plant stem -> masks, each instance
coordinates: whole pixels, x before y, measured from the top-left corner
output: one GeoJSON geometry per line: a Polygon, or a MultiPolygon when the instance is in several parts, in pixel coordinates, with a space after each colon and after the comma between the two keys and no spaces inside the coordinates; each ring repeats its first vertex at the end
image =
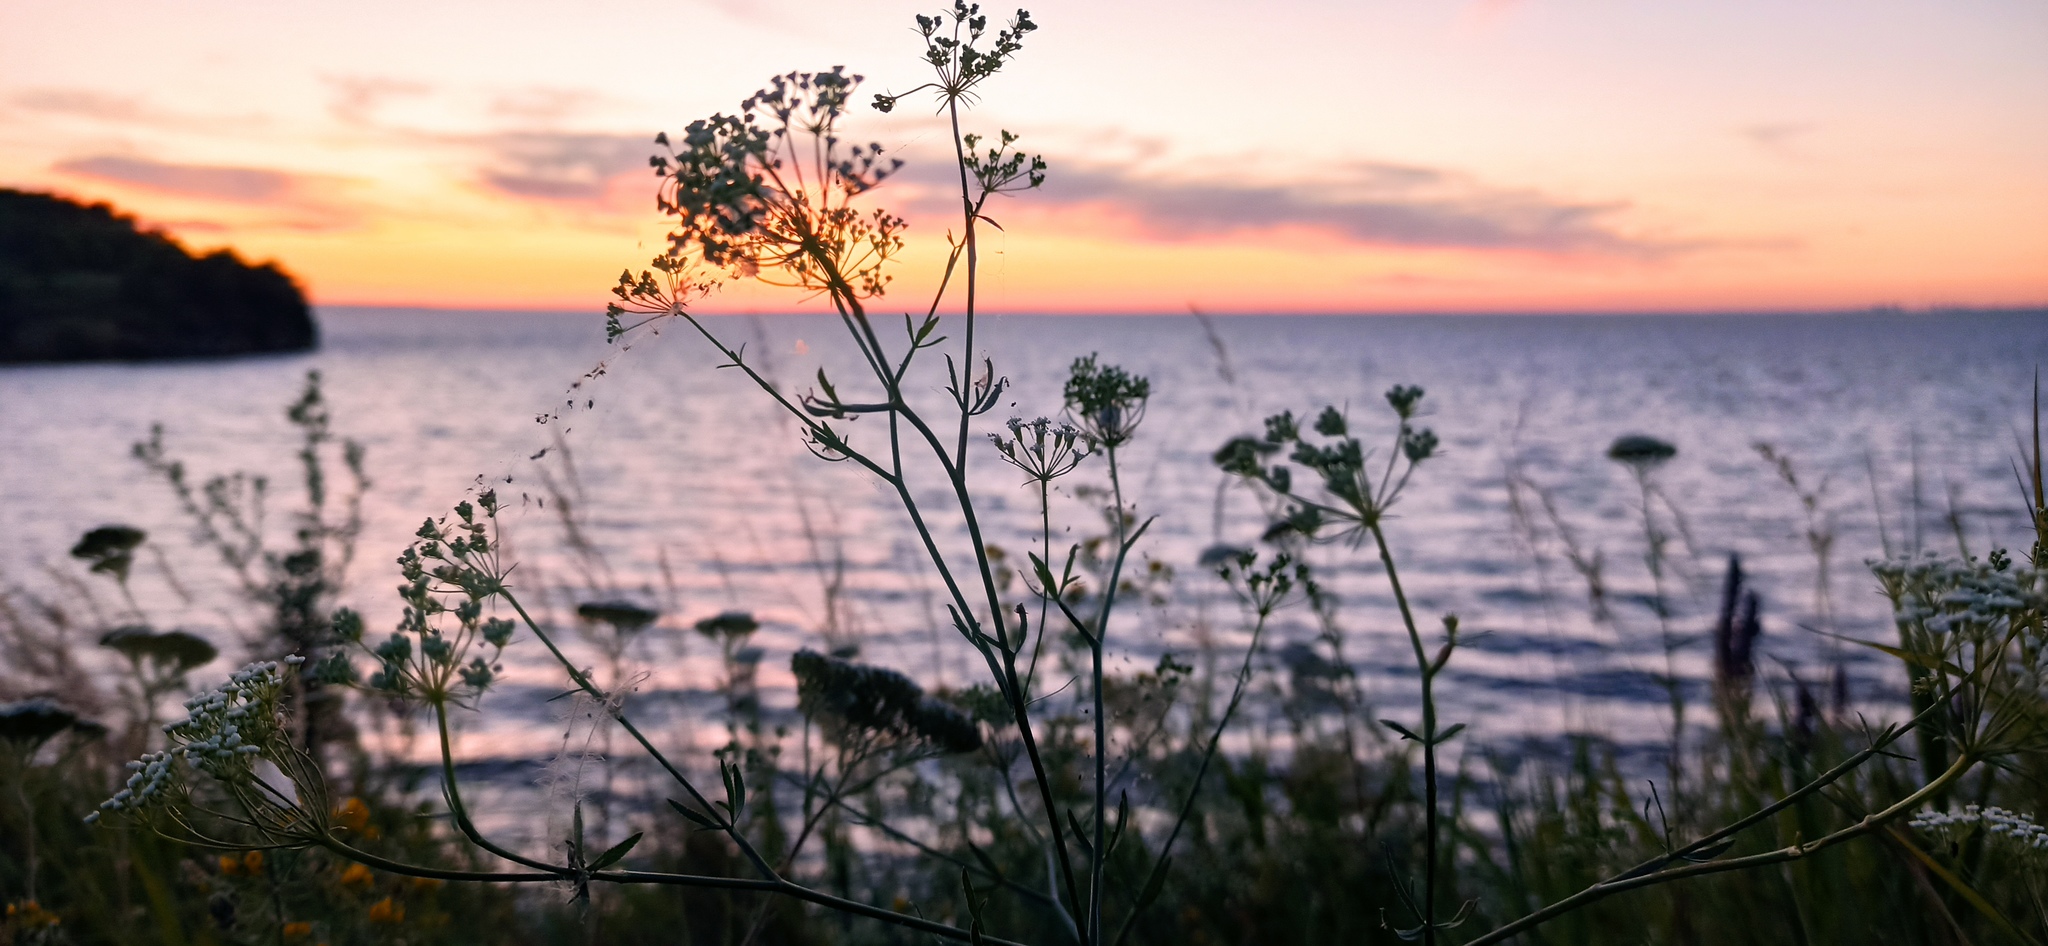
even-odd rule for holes
{"type": "MultiPolygon", "coordinates": [[[[1872,743],[1772,804],[1676,850],[1644,862],[1465,944],[1473,946],[1499,942],[1618,891],[1709,871],[1686,872],[1661,870],[1664,866],[1695,855],[1717,843],[1733,837],[1827,787],[1872,758],[1884,753],[1888,746],[1933,717],[1948,702],[1944,699],[1918,713],[1905,723],[1882,732],[1872,743]]],[[[1967,769],[1961,758],[1944,774],[1908,799],[1916,801],[1967,769]]],[[[1690,867],[1705,867],[1734,861],[1691,862],[1690,867]]],[[[1903,802],[1887,810],[1902,813],[1908,809],[1903,802]]]]}
{"type": "MultiPolygon", "coordinates": [[[[1900,801],[1849,826],[1815,840],[1749,856],[1692,863],[1683,866],[1633,875],[1626,874],[1597,884],[1466,943],[1465,946],[1483,946],[1499,942],[1565,914],[1620,892],[1688,878],[1799,860],[1815,852],[1878,830],[1893,820],[1912,811],[1966,773],[1978,760],[1974,754],[1963,754],[1938,777],[1900,801]]],[[[1793,801],[1804,789],[1770,809],[1776,810],[1793,801]]]]}
{"type": "Polygon", "coordinates": [[[1107,732],[1105,712],[1103,661],[1107,627],[1114,605],[1121,572],[1129,547],[1126,532],[1125,506],[1117,461],[1117,450],[1113,445],[1106,448],[1114,507],[1112,513],[1118,548],[1118,553],[1109,576],[1091,645],[1092,671],[1092,695],[1095,740],[1094,751],[1095,777],[1093,833],[1086,944],[1100,944],[1102,936],[1102,906],[1103,880],[1106,863],[1105,853],[1107,781],[1107,732]]]}
{"type": "MultiPolygon", "coordinates": [[[[1258,651],[1270,614],[1270,609],[1262,608],[1258,612],[1250,642],[1239,670],[1231,698],[1224,713],[1214,728],[1211,739],[1170,831],[1155,860],[1151,871],[1140,890],[1150,889],[1156,881],[1156,876],[1166,869],[1170,853],[1190,814],[1206,774],[1220,747],[1220,740],[1239,707],[1250,682],[1253,660],[1258,651]]],[[[1134,907],[1119,927],[1113,946],[1121,946],[1129,937],[1142,904],[1134,907]]]]}
{"type": "Polygon", "coordinates": [[[1425,946],[1434,946],[1436,939],[1436,924],[1434,915],[1439,836],[1436,740],[1436,715],[1433,696],[1433,679],[1434,675],[1409,603],[1399,580],[1396,565],[1382,528],[1376,520],[1369,526],[1410,641],[1421,676],[1425,806],[1425,845],[1426,861],[1421,915],[1422,939],[1425,946]]]}

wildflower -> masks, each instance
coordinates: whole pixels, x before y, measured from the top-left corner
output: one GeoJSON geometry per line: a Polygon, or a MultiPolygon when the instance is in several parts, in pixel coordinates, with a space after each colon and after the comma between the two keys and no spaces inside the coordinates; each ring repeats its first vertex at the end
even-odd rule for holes
{"type": "Polygon", "coordinates": [[[1951,840],[1959,829],[1975,826],[1981,828],[1996,844],[2018,850],[2021,854],[2037,860],[2048,856],[2048,831],[2031,816],[1998,807],[1970,804],[1954,811],[1924,810],[1908,822],[1911,827],[1951,840]]]}
{"type": "Polygon", "coordinates": [[[42,908],[36,900],[26,900],[7,904],[5,908],[5,915],[10,924],[18,924],[25,929],[59,926],[60,919],[57,915],[42,908]]]}
{"type": "Polygon", "coordinates": [[[992,432],[989,437],[1005,461],[1026,473],[1031,480],[1044,484],[1074,470],[1093,451],[1093,441],[1078,428],[1067,424],[1055,424],[1047,418],[1041,417],[1028,422],[1013,417],[1006,425],[1012,435],[1008,439],[992,432]]]}
{"type": "MultiPolygon", "coordinates": [[[[127,765],[131,774],[124,787],[86,818],[88,823],[97,822],[102,813],[142,810],[178,788],[179,761],[225,783],[245,783],[255,779],[255,760],[286,742],[282,702],[287,686],[279,661],[263,661],[250,664],[234,672],[226,683],[186,700],[187,719],[164,727],[172,745],[166,750],[148,753],[127,765]]],[[[297,667],[305,658],[294,655],[284,658],[283,667],[297,667]]]]}
{"type": "Polygon", "coordinates": [[[255,876],[261,873],[265,858],[261,850],[251,850],[240,855],[230,854],[220,855],[217,859],[218,868],[224,876],[255,876]]]}
{"type": "Polygon", "coordinates": [[[422,877],[413,877],[407,883],[414,891],[429,892],[437,890],[442,887],[444,882],[438,878],[422,877]]]}
{"type": "Polygon", "coordinates": [[[1078,425],[1093,441],[1112,449],[1130,441],[1144,416],[1150,390],[1148,379],[1131,375],[1118,365],[1097,365],[1096,354],[1074,360],[1064,391],[1066,407],[1078,425]]]}
{"type": "Polygon", "coordinates": [[[312,923],[305,921],[292,921],[284,924],[281,929],[282,936],[287,940],[297,940],[305,938],[311,935],[313,928],[312,923]]]}
{"type": "Polygon", "coordinates": [[[65,731],[80,726],[81,722],[77,714],[48,699],[39,698],[0,705],[0,740],[19,743],[29,747],[38,746],[65,731]]]}
{"type": "Polygon", "coordinates": [[[371,815],[369,808],[360,798],[352,796],[334,809],[332,816],[335,825],[357,834],[363,833],[368,825],[371,815]]]}
{"type": "Polygon", "coordinates": [[[375,878],[371,869],[361,863],[352,863],[342,874],[340,880],[341,885],[348,888],[366,891],[375,885],[375,878]]]}
{"type": "Polygon", "coordinates": [[[144,531],[123,525],[108,525],[88,531],[69,552],[74,557],[92,563],[89,570],[94,573],[111,575],[124,584],[134,560],[134,552],[148,537],[144,531]]]}
{"type": "Polygon", "coordinates": [[[798,681],[799,707],[806,715],[822,717],[832,737],[852,742],[881,736],[897,740],[908,750],[928,749],[949,752],[970,752],[982,746],[982,735],[973,720],[952,706],[927,696],[917,684],[895,671],[832,658],[804,648],[792,657],[791,668],[798,681]]]}
{"type": "Polygon", "coordinates": [[[1654,437],[1638,434],[1620,436],[1610,445],[1607,455],[1610,459],[1641,471],[1646,471],[1660,465],[1676,455],[1678,449],[1673,445],[1654,437]]]}
{"type": "Polygon", "coordinates": [[[393,924],[403,923],[405,916],[404,906],[388,896],[369,907],[368,918],[372,923],[393,924]]]}

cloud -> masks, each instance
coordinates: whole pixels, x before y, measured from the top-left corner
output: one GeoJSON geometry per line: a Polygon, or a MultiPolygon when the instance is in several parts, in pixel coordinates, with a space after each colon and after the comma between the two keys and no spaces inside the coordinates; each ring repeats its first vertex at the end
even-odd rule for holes
{"type": "Polygon", "coordinates": [[[540,87],[497,94],[489,104],[488,110],[491,116],[544,125],[573,116],[601,100],[601,96],[590,90],[540,87]]]}
{"type": "Polygon", "coordinates": [[[94,156],[57,162],[53,169],[66,174],[131,185],[176,195],[239,203],[275,203],[289,196],[294,189],[295,177],[287,173],[268,169],[172,164],[137,158],[114,156],[94,156]]]}
{"type": "Polygon", "coordinates": [[[1737,134],[1758,148],[1780,157],[1793,157],[1798,143],[1816,132],[1820,126],[1813,122],[1766,122],[1747,125],[1736,129],[1737,134]]]}
{"type": "MultiPolygon", "coordinates": [[[[1651,257],[1691,248],[1696,244],[1631,235],[1616,223],[1628,203],[1564,200],[1533,189],[1497,187],[1447,169],[1385,162],[1358,162],[1321,181],[1273,184],[1237,177],[1172,177],[1148,172],[1135,165],[1082,165],[1055,160],[1043,190],[1024,198],[1044,207],[1093,207],[1123,218],[1153,240],[1185,240],[1306,227],[1355,244],[1419,248],[1651,257]]],[[[950,209],[932,161],[906,166],[906,179],[924,185],[914,202],[920,211],[950,209]]]]}
{"type": "Polygon", "coordinates": [[[45,87],[24,90],[9,98],[6,103],[22,110],[60,118],[128,127],[143,126],[187,132],[230,133],[257,128],[267,124],[266,117],[256,113],[232,114],[182,112],[153,103],[146,96],[114,94],[87,88],[45,87]]]}
{"type": "Polygon", "coordinates": [[[53,164],[53,170],[74,177],[128,186],[171,196],[211,202],[233,222],[199,219],[172,219],[157,221],[177,232],[208,232],[259,229],[320,233],[352,228],[362,222],[362,210],[340,200],[335,192],[349,183],[344,179],[259,168],[174,164],[130,157],[102,155],[65,160],[53,164]]]}
{"type": "Polygon", "coordinates": [[[479,171],[483,183],[495,190],[515,197],[571,202],[595,202],[604,199],[613,180],[634,172],[647,175],[647,158],[655,149],[650,136],[537,132],[515,132],[490,136],[481,143],[493,154],[490,164],[479,171]]]}
{"type": "Polygon", "coordinates": [[[97,91],[81,89],[48,88],[28,90],[15,96],[11,100],[15,105],[35,111],[107,121],[136,121],[144,118],[146,114],[140,100],[136,97],[112,95],[97,91]]]}
{"type": "Polygon", "coordinates": [[[381,77],[346,76],[330,77],[322,79],[334,93],[328,107],[331,116],[346,125],[361,126],[371,124],[376,111],[385,103],[395,98],[423,95],[433,91],[430,86],[418,82],[381,77]]]}

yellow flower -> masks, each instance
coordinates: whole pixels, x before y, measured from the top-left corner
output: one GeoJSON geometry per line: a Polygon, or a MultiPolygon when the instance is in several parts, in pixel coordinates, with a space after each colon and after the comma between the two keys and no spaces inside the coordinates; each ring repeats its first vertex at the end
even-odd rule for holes
{"type": "Polygon", "coordinates": [[[434,878],[416,877],[409,880],[410,887],[418,891],[431,891],[439,889],[443,884],[442,880],[434,878]]]}
{"type": "Polygon", "coordinates": [[[242,867],[247,874],[253,876],[261,872],[265,857],[261,850],[252,850],[245,853],[242,858],[242,867]]]}
{"type": "Polygon", "coordinates": [[[370,809],[360,798],[350,797],[333,810],[333,820],[336,825],[358,834],[362,833],[368,825],[371,815],[370,809]]]}
{"type": "Polygon", "coordinates": [[[343,886],[364,890],[371,888],[375,883],[374,875],[368,867],[359,863],[350,865],[341,875],[340,882],[343,886]]]}
{"type": "Polygon", "coordinates": [[[288,940],[295,940],[305,938],[311,934],[313,928],[311,922],[301,921],[295,921],[284,924],[281,930],[282,936],[288,940]]]}
{"type": "Polygon", "coordinates": [[[60,918],[55,914],[43,909],[36,900],[27,900],[8,904],[5,908],[5,915],[11,921],[17,921],[23,929],[33,929],[39,927],[53,927],[59,924],[60,918]]]}
{"type": "Polygon", "coordinates": [[[231,855],[219,855],[217,861],[220,872],[227,876],[239,876],[242,872],[242,863],[241,858],[231,855]]]}
{"type": "Polygon", "coordinates": [[[370,907],[368,913],[368,917],[371,922],[378,923],[397,924],[403,922],[405,914],[403,905],[395,902],[391,897],[386,897],[370,907]]]}

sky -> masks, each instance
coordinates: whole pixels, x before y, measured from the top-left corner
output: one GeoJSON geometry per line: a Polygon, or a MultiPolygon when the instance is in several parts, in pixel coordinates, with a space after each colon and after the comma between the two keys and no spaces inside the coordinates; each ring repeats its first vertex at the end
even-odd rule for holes
{"type": "MultiPolygon", "coordinates": [[[[1358,0],[1256,4],[1215,0],[1058,1],[1029,7],[1039,29],[965,120],[968,131],[1010,130],[1051,165],[1044,188],[990,204],[1000,231],[985,231],[984,305],[1007,312],[1721,311],[2048,305],[2048,6],[2031,0],[1358,0]]],[[[732,107],[776,73],[844,66],[874,91],[908,90],[929,78],[912,17],[931,8],[856,0],[580,0],[573,2],[406,0],[28,0],[0,5],[0,185],[111,203],[196,249],[227,247],[294,272],[317,304],[556,309],[601,309],[620,269],[643,267],[666,233],[647,160],[655,134],[732,107]]],[[[948,246],[947,128],[916,95],[888,115],[857,107],[843,128],[907,161],[904,173],[866,198],[911,220],[888,304],[922,310],[948,246]]],[[[711,311],[797,311],[819,305],[791,292],[736,282],[704,301],[711,311]]]]}

